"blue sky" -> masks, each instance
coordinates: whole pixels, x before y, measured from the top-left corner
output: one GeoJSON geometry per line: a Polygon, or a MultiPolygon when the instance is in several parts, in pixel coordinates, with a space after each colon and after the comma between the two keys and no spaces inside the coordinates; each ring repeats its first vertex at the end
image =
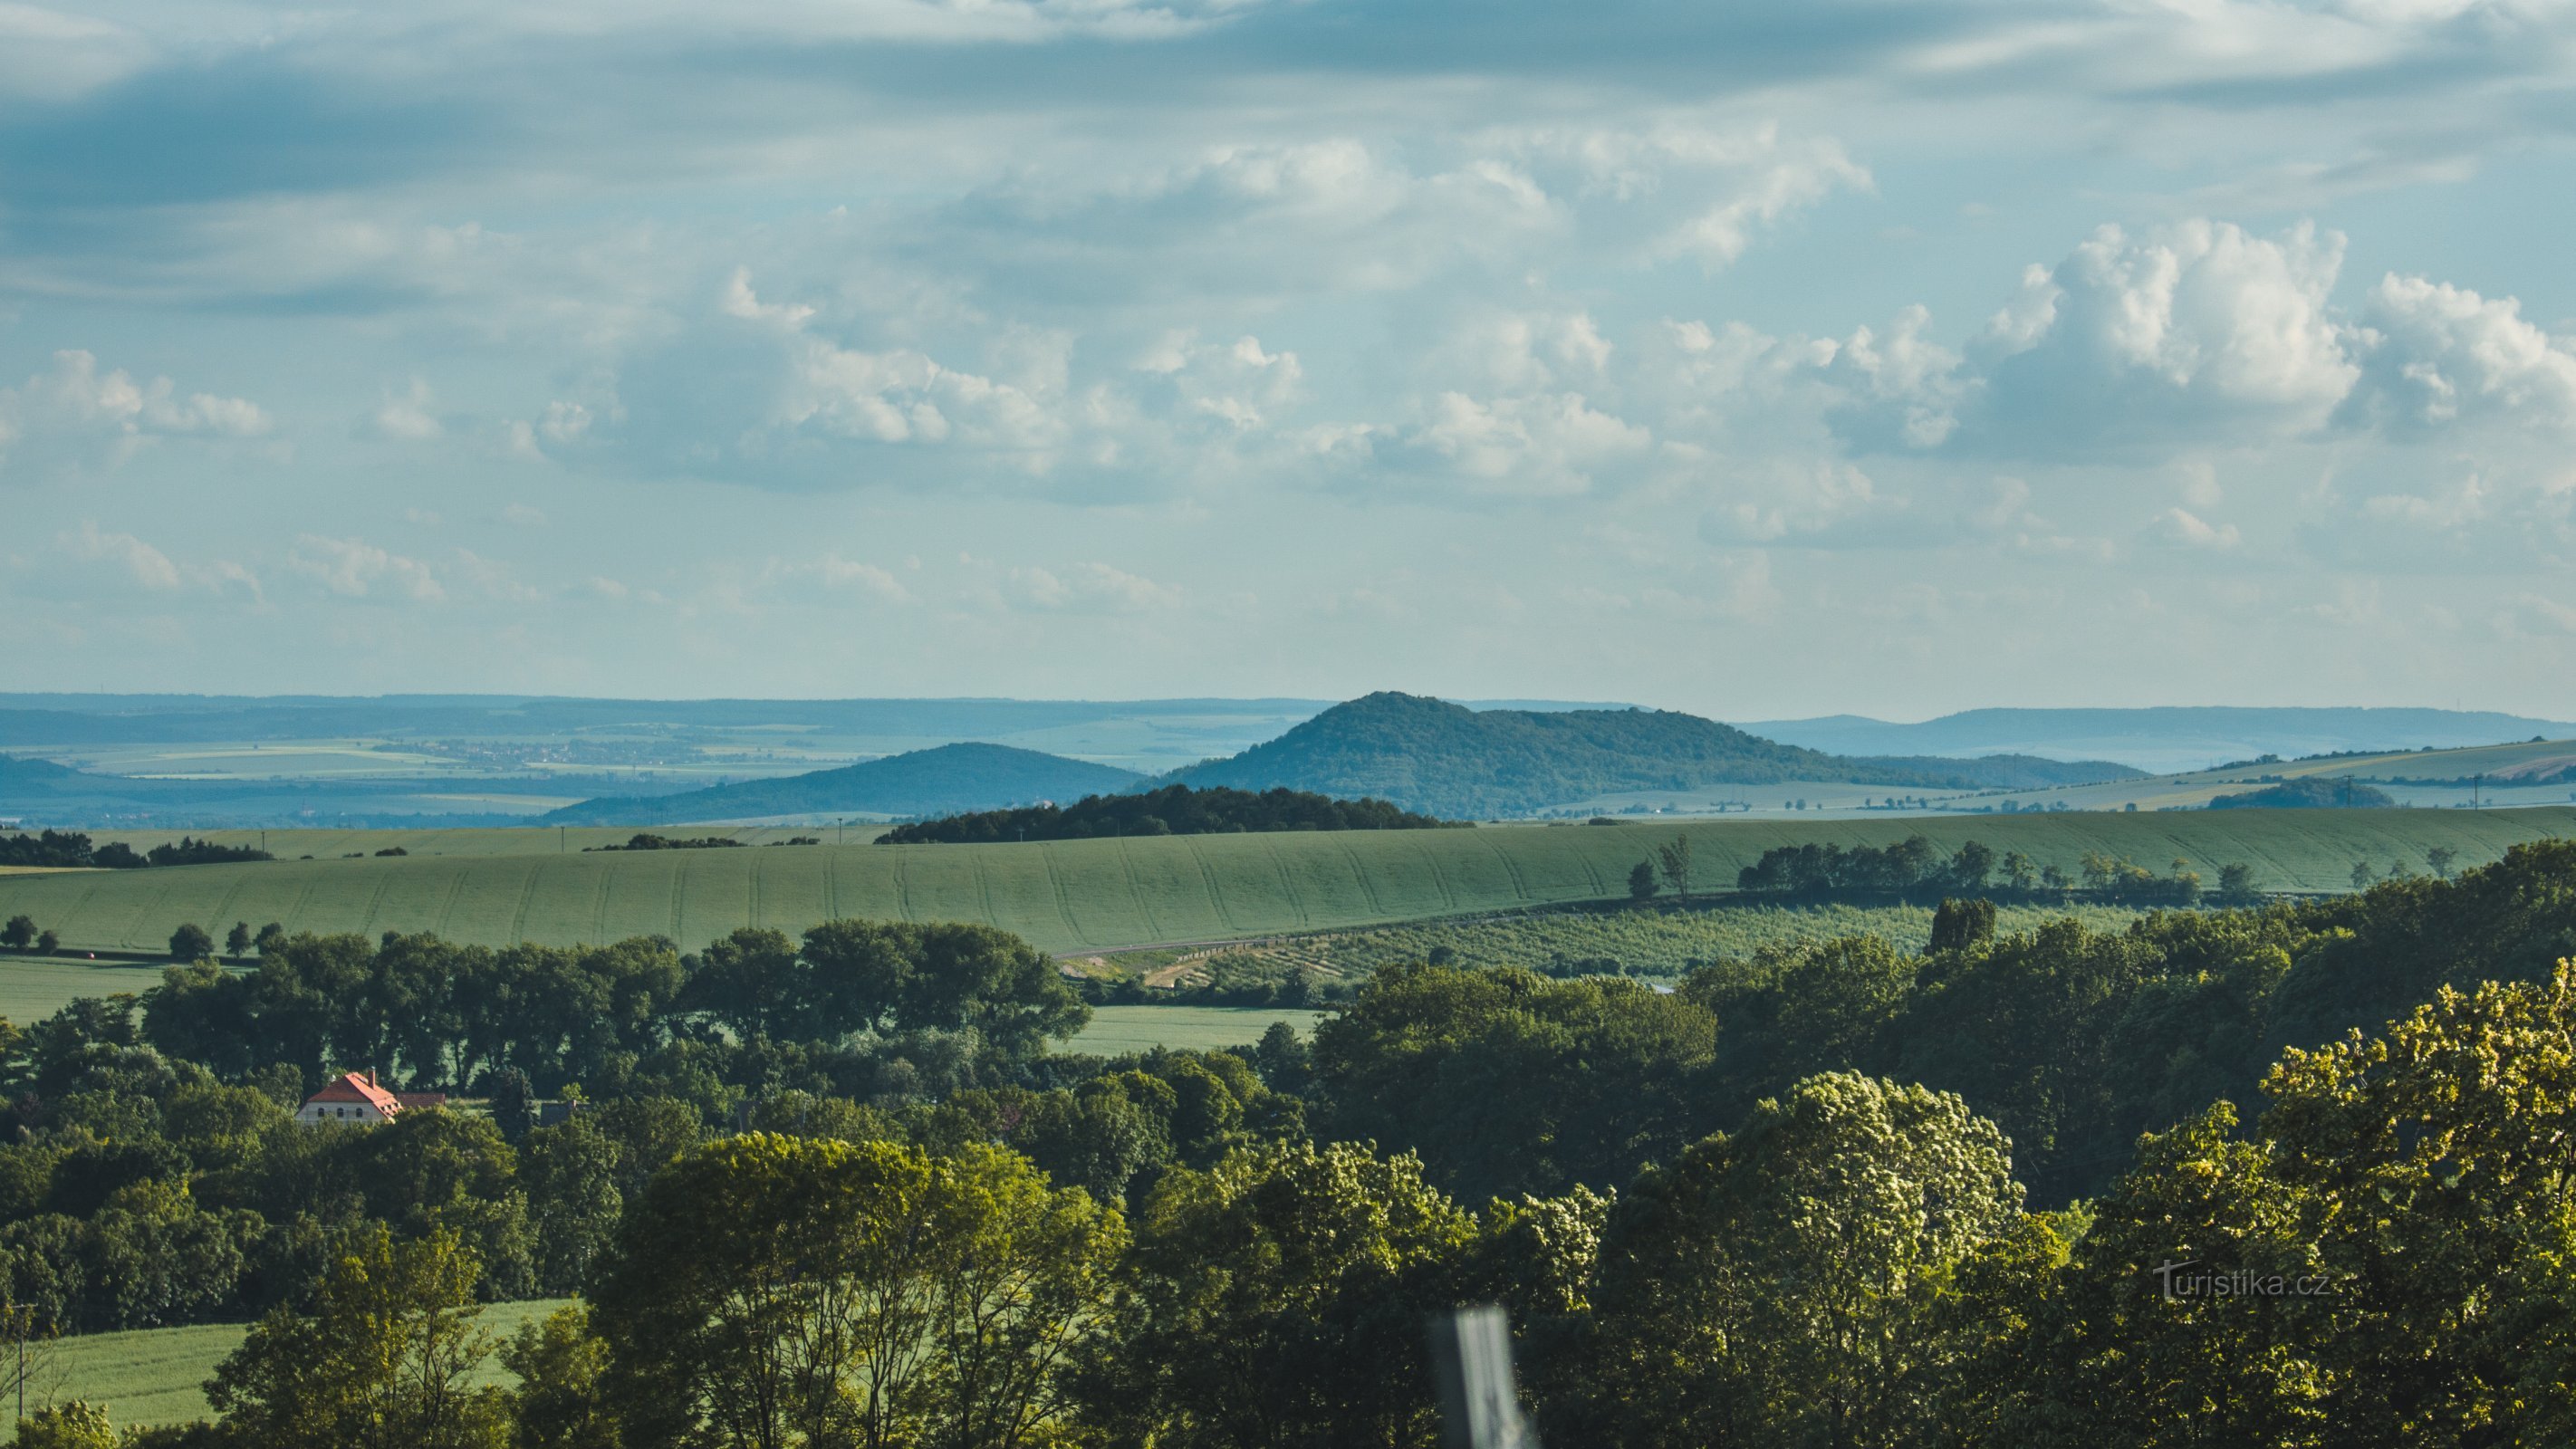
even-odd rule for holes
{"type": "Polygon", "coordinates": [[[792,3],[0,4],[0,650],[12,688],[699,695],[1342,696],[1388,687],[1449,695],[1634,699],[1742,719],[1846,711],[1906,718],[1976,705],[2435,704],[2576,715],[2576,269],[2576,6],[2564,3],[1562,4],[1282,0],[792,3]]]}

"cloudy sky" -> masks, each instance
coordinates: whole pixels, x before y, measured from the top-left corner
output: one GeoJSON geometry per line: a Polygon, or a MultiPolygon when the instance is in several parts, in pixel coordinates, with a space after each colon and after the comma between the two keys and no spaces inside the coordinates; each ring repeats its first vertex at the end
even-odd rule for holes
{"type": "Polygon", "coordinates": [[[1625,0],[890,0],[0,4],[0,688],[701,695],[1340,696],[1386,686],[1456,696],[1622,698],[1742,718],[1847,711],[1902,718],[1979,705],[2454,703],[2576,718],[2576,7],[2563,0],[1864,4],[1625,0]]]}

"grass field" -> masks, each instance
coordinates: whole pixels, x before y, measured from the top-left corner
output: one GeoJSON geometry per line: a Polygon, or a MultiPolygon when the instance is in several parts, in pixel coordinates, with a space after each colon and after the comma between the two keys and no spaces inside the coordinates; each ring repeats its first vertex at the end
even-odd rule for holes
{"type": "Polygon", "coordinates": [[[900,848],[862,845],[599,854],[464,854],[462,848],[523,832],[481,831],[398,858],[331,859],[0,878],[0,916],[26,913],[72,948],[153,950],[183,921],[221,933],[234,921],[326,932],[434,931],[458,941],[574,943],[659,933],[690,949],[745,923],[796,930],[832,917],[985,921],[1018,932],[1048,951],[1073,952],[1378,924],[1623,895],[1628,869],[1678,832],[1689,836],[1704,886],[1721,886],[1769,846],[1804,843],[1885,844],[1919,831],[1945,850],[1971,838],[2074,870],[2085,851],[2108,851],[2159,870],[2179,856],[2204,871],[2243,860],[2264,890],[2345,890],[2355,859],[2420,866],[2428,846],[2453,846],[2463,867],[2496,859],[2512,843],[2576,833],[2576,808],[2507,811],[2247,811],[1537,826],[1431,831],[1261,834],[900,848]]]}
{"type": "Polygon", "coordinates": [[[1321,1012],[1283,1009],[1141,1005],[1095,1007],[1092,1023],[1063,1050],[1101,1056],[1110,1056],[1159,1048],[1205,1050],[1253,1044],[1275,1022],[1286,1021],[1302,1035],[1310,1034],[1321,1012]]]}
{"type": "MultiPolygon", "coordinates": [[[[38,1407],[38,1392],[56,1402],[78,1398],[105,1405],[118,1427],[134,1427],[183,1422],[210,1416],[201,1388],[219,1361],[240,1345],[248,1329],[242,1324],[216,1324],[82,1336],[60,1341],[50,1374],[31,1373],[30,1408],[38,1407]]],[[[565,1299],[496,1304],[480,1316],[482,1326],[503,1338],[563,1306],[565,1299]]],[[[488,1360],[478,1376],[484,1382],[508,1382],[507,1373],[488,1360]]],[[[0,1418],[9,1420],[7,1439],[14,1439],[14,1402],[0,1418]]]]}

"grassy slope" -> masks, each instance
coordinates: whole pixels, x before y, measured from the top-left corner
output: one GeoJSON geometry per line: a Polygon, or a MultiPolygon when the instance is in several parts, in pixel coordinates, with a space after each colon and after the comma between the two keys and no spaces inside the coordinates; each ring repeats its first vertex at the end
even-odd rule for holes
{"type": "Polygon", "coordinates": [[[0,917],[25,912],[72,947],[150,949],[191,920],[220,933],[235,920],[321,931],[431,930],[460,941],[571,943],[662,933],[691,948],[744,923],[796,930],[829,917],[983,920],[1017,931],[1047,950],[1069,951],[1346,926],[1621,895],[1629,868],[1678,831],[1690,835],[1703,883],[1730,885],[1738,868],[1772,845],[1809,842],[1884,843],[1920,831],[1945,849],[1972,838],[2070,869],[2086,850],[2107,850],[2160,870],[2177,855],[2204,870],[2242,859],[2267,890],[2344,890],[2355,858],[2419,864],[2428,845],[2453,845],[2463,867],[2497,858],[2510,843],[2576,832],[2576,809],[2509,811],[2250,811],[1808,821],[1726,820],[1676,825],[1486,827],[1470,831],[1303,833],[962,846],[831,846],[639,853],[339,859],[0,878],[0,917]]]}
{"type": "MultiPolygon", "coordinates": [[[[54,1374],[34,1377],[36,1390],[50,1387],[55,1401],[79,1398],[106,1405],[118,1426],[143,1426],[183,1422],[209,1416],[201,1387],[219,1361],[239,1346],[248,1329],[239,1324],[216,1324],[82,1336],[61,1341],[54,1374]]],[[[492,1305],[479,1320],[485,1328],[503,1337],[561,1307],[565,1299],[492,1305]]],[[[485,1382],[506,1382],[506,1373],[488,1360],[479,1376],[485,1382]]]]}
{"type": "Polygon", "coordinates": [[[1321,1012],[1289,1009],[1130,1005],[1094,1007],[1093,1021],[1062,1050],[1108,1057],[1158,1047],[1192,1050],[1207,1050],[1256,1043],[1273,1022],[1286,1021],[1302,1035],[1310,1032],[1321,1012]]]}

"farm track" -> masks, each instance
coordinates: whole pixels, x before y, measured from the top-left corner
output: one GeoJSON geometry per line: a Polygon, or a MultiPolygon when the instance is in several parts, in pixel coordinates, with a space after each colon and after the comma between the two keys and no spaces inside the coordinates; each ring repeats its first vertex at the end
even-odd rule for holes
{"type": "Polygon", "coordinates": [[[2085,851],[2108,851],[2160,872],[2178,855],[2209,878],[2225,862],[2249,862],[2266,892],[2342,892],[2356,860],[2423,868],[2426,848],[2451,845],[2463,867],[2493,860],[2515,842],[2576,834],[2576,808],[2481,811],[2437,810],[2096,813],[1794,822],[1731,820],[1603,826],[1489,826],[1470,831],[1263,834],[945,846],[824,846],[596,855],[467,854],[458,843],[415,843],[408,858],[329,859],[0,877],[0,917],[24,912],[80,950],[154,951],[181,922],[221,931],[235,918],[313,931],[435,930],[460,941],[567,943],[666,934],[688,949],[752,920],[793,933],[836,914],[986,922],[1020,933],[1045,950],[1066,953],[1192,945],[1618,897],[1630,867],[1677,834],[1687,834],[1705,881],[1723,884],[1770,846],[1810,843],[1883,844],[1920,832],[1944,852],[1971,838],[2075,872],[2085,851]]]}

